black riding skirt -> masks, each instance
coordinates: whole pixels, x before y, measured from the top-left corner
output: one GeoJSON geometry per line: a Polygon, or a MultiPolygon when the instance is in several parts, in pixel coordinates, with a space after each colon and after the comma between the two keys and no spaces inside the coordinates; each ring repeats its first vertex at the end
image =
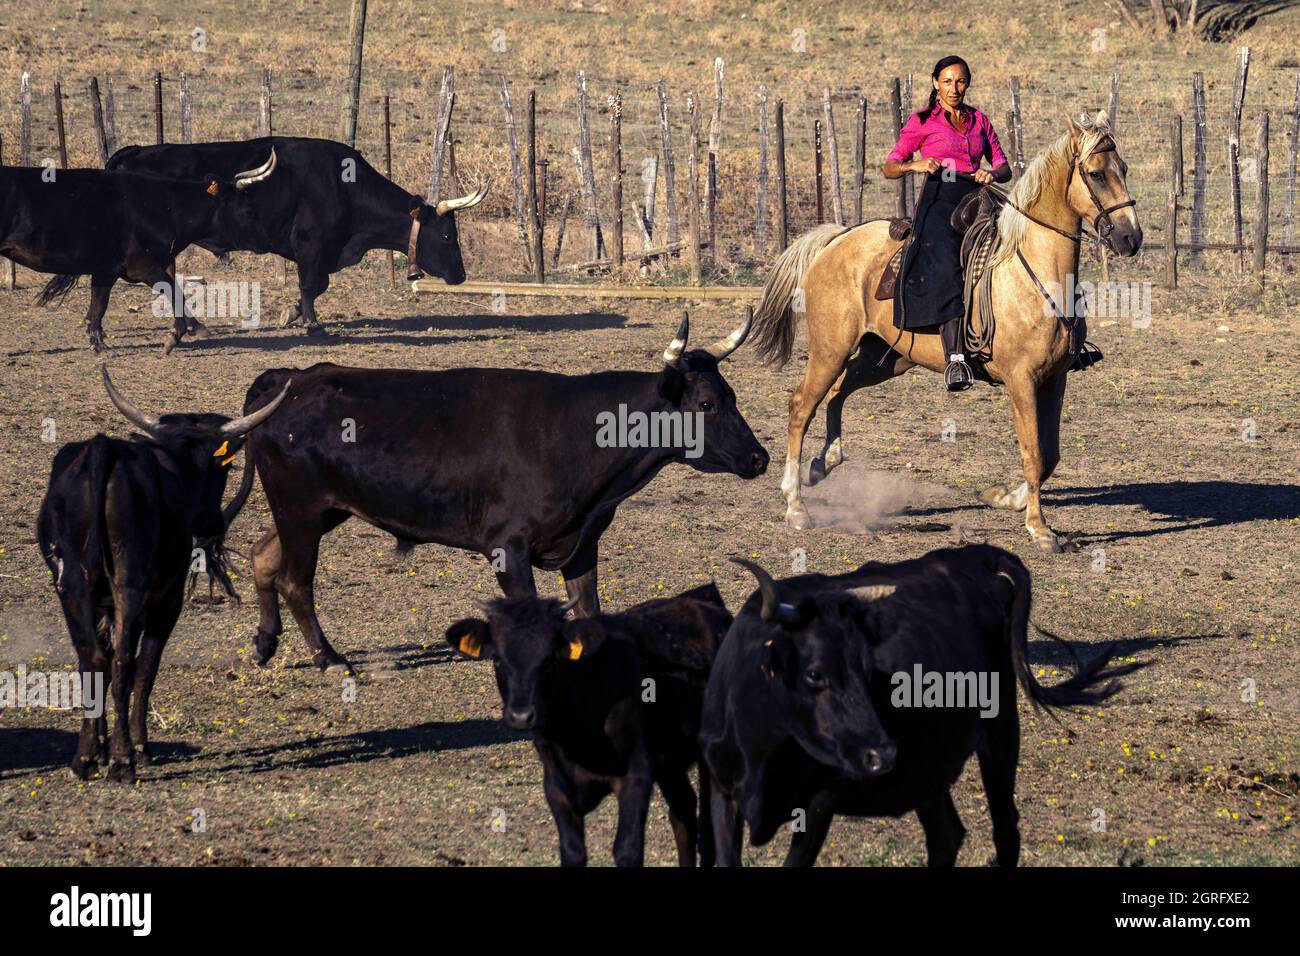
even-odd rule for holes
{"type": "Polygon", "coordinates": [[[938,173],[926,177],[913,219],[913,236],[899,269],[894,300],[894,323],[897,328],[912,330],[937,325],[964,314],[963,279],[960,264],[961,236],[950,224],[952,214],[960,200],[980,184],[961,179],[945,182],[938,173]]]}

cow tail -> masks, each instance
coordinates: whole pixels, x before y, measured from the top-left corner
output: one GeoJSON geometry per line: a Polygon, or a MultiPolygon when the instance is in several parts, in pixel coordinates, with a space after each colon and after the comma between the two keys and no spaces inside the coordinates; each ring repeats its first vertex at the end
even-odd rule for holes
{"type": "Polygon", "coordinates": [[[79,275],[65,275],[61,274],[53,277],[43,288],[36,300],[37,304],[43,306],[56,302],[61,302],[77,284],[79,279],[79,275]]]}
{"type": "Polygon", "coordinates": [[[759,303],[755,311],[750,339],[759,355],[766,363],[784,366],[791,356],[801,308],[796,309],[794,300],[805,274],[818,253],[833,240],[845,231],[844,227],[832,223],[817,226],[795,239],[779,257],[770,272],[759,303]]]}
{"type": "Polygon", "coordinates": [[[1100,704],[1120,691],[1123,687],[1118,678],[1144,667],[1147,663],[1133,663],[1112,667],[1106,666],[1116,650],[1116,643],[1110,643],[1088,661],[1081,660],[1073,646],[1056,635],[1035,626],[1035,630],[1063,645],[1075,662],[1075,674],[1066,681],[1049,687],[1038,682],[1029,663],[1027,643],[1032,596],[1032,582],[1026,566],[1014,555],[1004,552],[998,554],[997,571],[1010,580],[1014,590],[1007,633],[1015,675],[1030,700],[1036,707],[1068,707],[1100,704]]]}
{"type": "Polygon", "coordinates": [[[90,440],[89,473],[90,505],[90,520],[87,527],[84,553],[87,559],[85,565],[88,593],[93,595],[99,581],[104,574],[111,559],[110,550],[107,546],[107,535],[105,530],[109,443],[105,436],[99,435],[90,440]]]}

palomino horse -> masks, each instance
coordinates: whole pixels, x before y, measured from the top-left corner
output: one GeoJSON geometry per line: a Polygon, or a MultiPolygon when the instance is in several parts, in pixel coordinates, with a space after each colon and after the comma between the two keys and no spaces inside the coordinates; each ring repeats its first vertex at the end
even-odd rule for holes
{"type": "MultiPolygon", "coordinates": [[[[982,500],[995,507],[1027,511],[1025,524],[1034,542],[1047,551],[1060,551],[1060,543],[1043,518],[1039,491],[1059,462],[1059,427],[1066,377],[1085,329],[1072,340],[1073,303],[1063,301],[1079,265],[1081,220],[1086,220],[1119,256],[1132,256],[1141,248],[1142,232],[1126,184],[1127,165],[1118,153],[1105,111],[1069,120],[1067,131],[1031,163],[1010,193],[998,219],[999,239],[982,282],[992,282],[993,332],[986,372],[1008,389],[1026,480],[1013,489],[1003,484],[983,491],[982,500]]],[[[826,439],[818,472],[827,473],[843,460],[841,422],[844,401],[852,391],[885,381],[917,365],[941,373],[946,360],[938,334],[913,334],[893,326],[893,302],[873,297],[882,273],[899,244],[888,237],[887,221],[877,220],[846,230],[837,225],[820,225],[794,241],[775,263],[753,322],[759,354],[784,366],[791,356],[801,297],[808,326],[808,361],[803,381],[789,402],[787,462],[781,487],[787,503],[786,521],[801,529],[812,524],[800,494],[800,464],[803,440],[812,416],[827,394],[826,439]]]]}

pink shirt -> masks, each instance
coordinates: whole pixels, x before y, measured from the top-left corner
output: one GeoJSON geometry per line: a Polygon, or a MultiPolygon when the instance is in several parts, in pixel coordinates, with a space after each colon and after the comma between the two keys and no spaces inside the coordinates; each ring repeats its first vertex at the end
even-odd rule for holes
{"type": "Polygon", "coordinates": [[[901,130],[898,141],[888,156],[888,160],[901,163],[909,161],[918,149],[924,158],[933,158],[959,172],[974,173],[980,168],[980,159],[987,158],[994,169],[1007,162],[991,122],[986,115],[970,106],[963,105],[962,110],[965,117],[966,131],[964,135],[956,131],[943,108],[938,105],[926,120],[922,121],[918,112],[911,115],[901,130]]]}

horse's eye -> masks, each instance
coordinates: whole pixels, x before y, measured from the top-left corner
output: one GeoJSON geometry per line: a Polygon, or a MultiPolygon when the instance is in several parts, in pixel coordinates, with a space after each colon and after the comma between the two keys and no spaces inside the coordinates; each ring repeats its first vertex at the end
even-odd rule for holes
{"type": "Polygon", "coordinates": [[[1089,174],[1091,178],[1097,181],[1104,181],[1104,174],[1099,171],[1091,171],[1089,174]]]}

